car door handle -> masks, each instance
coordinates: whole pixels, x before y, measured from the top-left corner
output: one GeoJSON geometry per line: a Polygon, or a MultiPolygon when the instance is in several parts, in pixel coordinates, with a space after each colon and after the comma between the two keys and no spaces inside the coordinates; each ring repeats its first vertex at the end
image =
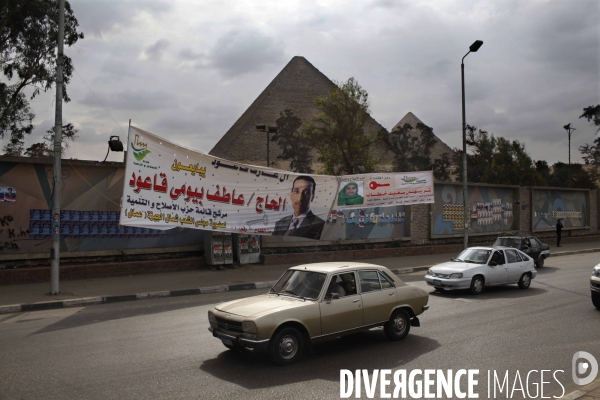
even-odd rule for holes
{"type": "Polygon", "coordinates": [[[389,295],[389,296],[393,296],[394,294],[394,292],[390,292],[389,295]]]}
{"type": "Polygon", "coordinates": [[[360,301],[360,299],[357,299],[353,300],[353,303],[356,303],[360,301]]]}

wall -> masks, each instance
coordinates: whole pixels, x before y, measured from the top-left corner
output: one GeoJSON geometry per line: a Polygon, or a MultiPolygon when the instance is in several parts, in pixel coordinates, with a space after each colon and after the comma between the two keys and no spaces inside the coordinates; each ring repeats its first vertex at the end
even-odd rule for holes
{"type": "MultiPolygon", "coordinates": [[[[203,232],[198,230],[175,229],[167,231],[135,230],[116,230],[114,225],[118,225],[118,218],[112,223],[109,218],[119,212],[124,180],[124,163],[63,160],[61,182],[61,210],[70,210],[99,220],[95,222],[90,221],[88,226],[94,226],[95,232],[71,234],[61,239],[61,256],[67,256],[69,252],[78,252],[123,249],[152,248],[156,247],[169,248],[202,244],[203,232]],[[108,219],[102,222],[102,218],[108,219]]],[[[0,157],[0,187],[12,188],[11,192],[16,193],[14,198],[0,202],[0,263],[5,255],[43,253],[48,253],[52,243],[49,231],[41,232],[49,228],[50,213],[42,211],[52,209],[52,180],[53,170],[52,159],[43,159],[19,157],[0,157]]],[[[78,228],[84,224],[77,223],[78,228]]]]}
{"type": "MultiPolygon", "coordinates": [[[[520,226],[519,213],[515,211],[518,207],[517,197],[519,193],[519,187],[513,186],[497,186],[478,184],[470,184],[467,191],[467,217],[470,224],[469,235],[486,235],[518,230],[520,226]]],[[[455,237],[464,235],[463,218],[463,207],[462,184],[458,183],[439,182],[434,186],[435,202],[432,212],[432,238],[455,237]]]]}

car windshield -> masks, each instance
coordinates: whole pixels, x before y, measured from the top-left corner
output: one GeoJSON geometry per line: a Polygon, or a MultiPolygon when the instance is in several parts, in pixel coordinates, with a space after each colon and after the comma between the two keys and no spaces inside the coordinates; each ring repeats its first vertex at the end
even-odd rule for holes
{"type": "Polygon", "coordinates": [[[502,237],[504,238],[497,238],[493,245],[494,246],[500,246],[511,247],[515,248],[520,249],[521,245],[521,240],[522,239],[518,238],[502,237]]]}
{"type": "Polygon", "coordinates": [[[326,274],[309,271],[299,270],[288,270],[271,289],[270,293],[273,293],[307,299],[317,299],[320,294],[326,278],[326,274]]]}
{"type": "Polygon", "coordinates": [[[487,261],[491,253],[491,250],[481,249],[466,249],[457,257],[454,260],[472,263],[483,264],[487,263],[487,261]]]}

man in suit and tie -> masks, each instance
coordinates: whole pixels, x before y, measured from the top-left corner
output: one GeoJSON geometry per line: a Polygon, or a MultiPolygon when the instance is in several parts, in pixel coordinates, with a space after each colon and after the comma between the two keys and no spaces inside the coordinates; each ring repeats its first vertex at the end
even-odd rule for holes
{"type": "Polygon", "coordinates": [[[325,221],[312,213],[310,209],[310,203],[314,200],[316,184],[313,178],[309,176],[298,176],[294,181],[290,194],[291,202],[294,210],[294,214],[283,218],[277,221],[273,235],[282,236],[296,236],[319,240],[325,221]]]}

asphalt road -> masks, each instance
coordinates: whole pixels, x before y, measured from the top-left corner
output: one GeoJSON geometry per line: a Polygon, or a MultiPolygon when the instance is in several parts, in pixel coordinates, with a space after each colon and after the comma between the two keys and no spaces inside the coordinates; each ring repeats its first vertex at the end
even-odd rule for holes
{"type": "MultiPolygon", "coordinates": [[[[294,366],[284,367],[273,366],[265,354],[249,351],[240,354],[228,350],[208,332],[207,312],[214,304],[232,299],[260,294],[263,290],[170,298],[6,315],[0,318],[0,399],[139,399],[143,398],[164,399],[182,398],[311,399],[340,398],[340,369],[368,369],[370,374],[376,369],[406,370],[423,369],[479,369],[477,391],[479,398],[488,398],[488,370],[503,377],[508,370],[511,389],[518,375],[532,397],[541,381],[540,373],[531,373],[528,385],[526,379],[529,370],[551,370],[544,377],[544,396],[559,395],[564,391],[552,376],[556,370],[556,377],[567,393],[578,388],[571,378],[571,359],[576,351],[588,351],[600,361],[600,313],[590,301],[589,280],[593,266],[599,262],[597,253],[549,259],[528,290],[520,290],[516,285],[488,288],[481,296],[473,296],[466,292],[430,293],[430,309],[421,318],[421,327],[413,329],[404,341],[391,343],[380,328],[316,346],[313,353],[294,366]]],[[[417,286],[426,287],[422,272],[400,276],[406,281],[417,286]]],[[[512,398],[522,398],[522,391],[515,391],[512,398]]],[[[506,390],[496,398],[506,398],[506,390]]],[[[362,398],[366,398],[363,384],[362,398]]]]}

